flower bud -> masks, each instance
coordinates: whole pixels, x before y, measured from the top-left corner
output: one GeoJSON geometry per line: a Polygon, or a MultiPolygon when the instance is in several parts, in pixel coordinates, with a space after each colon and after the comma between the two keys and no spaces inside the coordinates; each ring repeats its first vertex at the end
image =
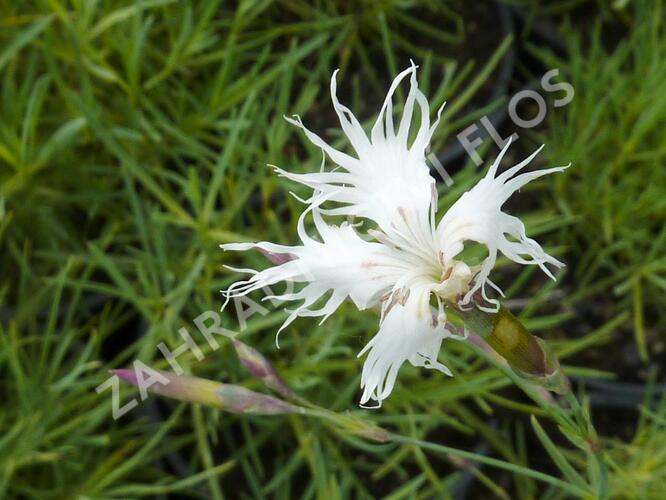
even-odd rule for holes
{"type": "Polygon", "coordinates": [[[259,351],[236,339],[233,339],[233,345],[240,360],[244,367],[255,377],[263,382],[269,388],[288,399],[298,399],[297,395],[286,384],[279,376],[271,364],[259,351]]]}
{"type": "Polygon", "coordinates": [[[482,311],[475,307],[467,310],[458,309],[458,313],[469,328],[482,338],[496,352],[506,360],[511,368],[518,374],[555,392],[562,393],[568,391],[568,381],[561,371],[559,362],[554,354],[543,340],[531,334],[524,326],[509,310],[502,306],[497,313],[490,313],[482,311]]]}
{"type": "MultiPolygon", "coordinates": [[[[177,376],[169,372],[157,371],[162,382],[153,384],[144,388],[149,392],[172,398],[177,400],[200,404],[224,410],[233,413],[271,415],[298,412],[298,408],[275,397],[255,392],[240,386],[229,384],[225,384],[210,380],[191,376],[177,376]]],[[[138,386],[142,383],[133,369],[113,370],[120,378],[133,385],[138,386]]]]}

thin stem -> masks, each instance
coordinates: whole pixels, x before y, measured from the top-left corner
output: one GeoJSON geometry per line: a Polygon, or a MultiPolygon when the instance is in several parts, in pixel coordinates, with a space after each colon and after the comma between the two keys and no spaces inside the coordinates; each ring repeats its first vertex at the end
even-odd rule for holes
{"type": "Polygon", "coordinates": [[[400,435],[395,434],[391,434],[390,437],[393,442],[414,445],[424,449],[449,455],[453,455],[470,460],[479,462],[522,475],[550,484],[579,497],[582,497],[590,494],[590,492],[568,483],[553,476],[493,458],[467,451],[400,435]]]}

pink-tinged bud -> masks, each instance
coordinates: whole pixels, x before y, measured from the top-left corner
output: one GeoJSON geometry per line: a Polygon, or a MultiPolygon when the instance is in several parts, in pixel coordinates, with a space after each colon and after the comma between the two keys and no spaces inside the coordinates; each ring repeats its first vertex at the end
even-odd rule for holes
{"type": "MultiPolygon", "coordinates": [[[[191,376],[179,376],[163,371],[152,371],[159,379],[160,383],[154,383],[155,378],[151,379],[150,385],[143,387],[143,390],[182,401],[200,404],[221,409],[233,413],[273,415],[297,412],[298,408],[277,398],[252,391],[236,385],[225,384],[210,380],[191,376]]],[[[135,370],[129,369],[113,370],[117,376],[129,383],[142,389],[142,378],[135,370]]]]}
{"type": "Polygon", "coordinates": [[[233,345],[240,360],[244,367],[255,377],[260,380],[268,387],[286,398],[293,399],[299,398],[286,384],[280,377],[270,363],[259,351],[236,339],[233,339],[233,345]]]}
{"type": "Polygon", "coordinates": [[[221,384],[222,386],[217,393],[218,398],[225,410],[234,413],[272,415],[298,412],[300,409],[292,405],[275,397],[255,392],[240,386],[225,384],[221,384]]]}
{"type": "Polygon", "coordinates": [[[115,374],[121,379],[133,385],[137,386],[137,378],[134,370],[129,368],[125,369],[119,369],[111,370],[111,373],[115,374]]]}
{"type": "Polygon", "coordinates": [[[267,250],[257,247],[257,250],[261,253],[273,263],[277,265],[281,265],[292,260],[296,259],[296,256],[290,253],[283,253],[271,252],[267,250]]]}

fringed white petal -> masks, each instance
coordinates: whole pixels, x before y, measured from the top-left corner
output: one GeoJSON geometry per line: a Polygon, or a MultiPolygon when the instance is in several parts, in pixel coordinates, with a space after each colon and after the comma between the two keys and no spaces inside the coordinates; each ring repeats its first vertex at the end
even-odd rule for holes
{"type": "Polygon", "coordinates": [[[362,396],[360,405],[364,405],[370,400],[375,400],[381,407],[381,402],[388,397],[393,390],[399,369],[406,360],[414,366],[435,369],[447,375],[452,375],[449,369],[437,360],[442,340],[451,335],[443,328],[443,322],[433,321],[433,315],[428,300],[429,294],[416,294],[412,293],[404,304],[395,304],[388,313],[381,324],[379,331],[360,353],[359,357],[368,352],[363,368],[361,379],[362,396]]]}
{"type": "Polygon", "coordinates": [[[338,101],[336,93],[336,70],[331,81],[331,92],[333,104],[344,132],[359,157],[354,158],[334,149],[318,136],[305,128],[299,118],[288,119],[291,123],[303,129],[309,140],[321,148],[343,170],[302,174],[293,174],[280,169],[275,170],[287,178],[306,185],[322,193],[335,193],[329,200],[344,204],[331,213],[364,217],[375,221],[382,230],[389,232],[393,226],[404,227],[399,210],[419,219],[428,220],[434,182],[425,161],[425,151],[439,119],[440,108],[437,119],[431,126],[429,105],[426,98],[418,88],[416,77],[416,66],[412,63],[411,67],[399,74],[393,82],[372,130],[369,138],[352,112],[338,101]],[[409,75],[410,87],[397,132],[393,120],[393,96],[398,86],[409,75]],[[420,125],[411,146],[409,140],[415,103],[420,109],[420,125]]]}
{"type": "Polygon", "coordinates": [[[524,225],[521,220],[502,212],[501,207],[512,194],[530,181],[547,174],[564,171],[568,166],[540,170],[516,175],[540,152],[541,147],[526,159],[496,177],[497,169],[511,142],[509,140],[485,176],[469,191],[463,194],[447,212],[438,225],[437,231],[445,262],[450,262],[462,249],[466,240],[476,241],[487,246],[489,254],[474,277],[474,284],[461,301],[461,306],[469,303],[474,293],[480,290],[484,299],[494,307],[489,308],[479,304],[480,309],[496,311],[500,302],[487,296],[485,286],[488,285],[499,290],[489,279],[489,275],[495,264],[498,251],[513,261],[524,265],[538,265],[550,278],[555,278],[545,264],[551,264],[558,268],[565,265],[546,253],[536,241],[527,237],[524,225]]]}
{"type": "Polygon", "coordinates": [[[412,263],[400,259],[400,253],[379,243],[366,241],[359,237],[351,225],[344,223],[339,226],[328,225],[322,219],[316,206],[312,206],[299,218],[298,229],[303,245],[297,246],[277,245],[269,242],[224,244],[222,249],[240,251],[256,249],[272,254],[272,260],[280,263],[276,266],[254,273],[249,279],[232,284],[224,293],[226,300],[225,305],[232,299],[282,282],[305,283],[306,285],[297,292],[271,295],[265,298],[283,301],[302,301],[292,312],[279,330],[281,331],[299,316],[322,316],[324,320],[338,308],[345,298],[349,297],[359,309],[364,309],[377,303],[381,295],[391,289],[398,278],[412,263]],[[311,238],[304,229],[304,218],[311,211],[321,242],[311,238]],[[324,305],[318,309],[310,308],[329,293],[324,305]]]}

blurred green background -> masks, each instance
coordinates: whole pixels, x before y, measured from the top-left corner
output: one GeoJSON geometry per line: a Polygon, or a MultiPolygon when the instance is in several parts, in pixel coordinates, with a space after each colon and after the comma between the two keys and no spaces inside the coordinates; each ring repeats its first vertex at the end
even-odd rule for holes
{"type": "MultiPolygon", "coordinates": [[[[661,1],[465,1],[367,0],[142,1],[52,0],[18,2],[0,0],[0,251],[0,498],[38,498],[572,498],[572,492],[533,473],[549,474],[588,491],[589,484],[604,483],[613,498],[666,499],[666,405],[662,399],[666,353],[666,14],[661,1]],[[221,266],[265,267],[261,254],[224,255],[218,244],[259,239],[296,244],[295,222],[303,206],[287,193],[307,193],[266,168],[267,162],[300,173],[320,168],[321,154],[282,115],[300,114],[308,127],[345,149],[328,93],[329,75],[339,66],[340,97],[366,125],[372,121],[393,77],[411,60],[420,65],[419,82],[434,112],[444,100],[449,101],[431,147],[456,182],[439,184],[441,212],[484,173],[461,151],[455,135],[488,114],[503,136],[520,133],[508,160],[519,160],[544,141],[547,146],[534,167],[574,163],[567,173],[534,183],[513,198],[507,208],[527,222],[528,232],[567,265],[554,284],[534,269],[501,262],[494,275],[507,294],[506,305],[555,349],[593,419],[608,468],[608,477],[595,478],[590,466],[590,444],[565,440],[545,410],[523,395],[506,375],[462,342],[445,342],[440,357],[457,374],[452,379],[405,365],[393,394],[379,412],[358,410],[361,363],[355,356],[377,330],[377,317],[345,305],[323,325],[301,318],[282,333],[277,351],[273,335],[286,316],[280,308],[251,317],[239,338],[260,350],[300,395],[330,410],[357,414],[399,434],[515,464],[513,471],[414,444],[377,444],[346,434],[323,421],[296,416],[250,418],[151,397],[118,421],[111,418],[111,394],[94,392],[112,369],[131,365],[134,358],[166,370],[156,344],[180,345],[179,327],[195,332],[192,320],[204,311],[218,311],[223,300],[219,292],[239,277],[221,266]],[[539,90],[549,102],[546,121],[529,130],[515,128],[505,114],[510,96],[524,87],[539,90]],[[574,100],[559,108],[538,85],[540,76],[553,67],[575,90],[574,100]]],[[[263,391],[241,366],[228,342],[199,362],[190,354],[177,358],[190,373],[263,391]]],[[[497,147],[487,138],[479,151],[484,160],[495,158],[497,147]]],[[[224,327],[240,329],[232,308],[223,314],[224,327]]],[[[123,402],[136,395],[135,389],[122,387],[123,402]]],[[[533,116],[536,111],[526,104],[520,116],[533,116]]]]}

